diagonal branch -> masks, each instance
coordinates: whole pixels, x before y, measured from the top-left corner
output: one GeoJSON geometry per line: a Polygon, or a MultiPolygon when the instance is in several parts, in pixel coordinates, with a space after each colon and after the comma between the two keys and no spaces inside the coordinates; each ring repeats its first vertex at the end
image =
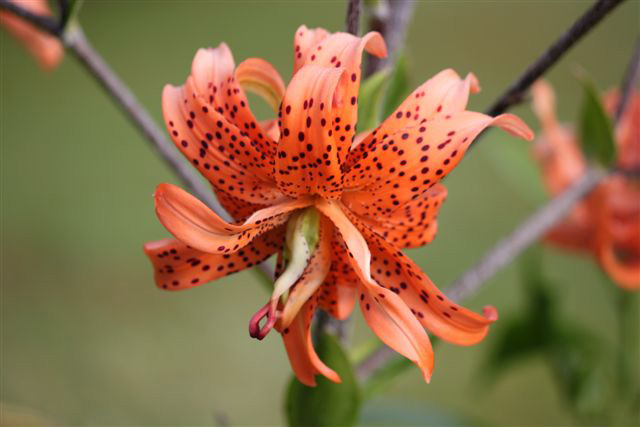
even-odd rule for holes
{"type": "Polygon", "coordinates": [[[525,71],[494,103],[487,111],[488,115],[495,116],[502,113],[512,106],[520,103],[523,99],[525,93],[533,83],[552,67],[562,56],[617,6],[621,4],[624,0],[598,0],[563,34],[535,61],[528,67],[525,71]]]}
{"type": "Polygon", "coordinates": [[[359,26],[361,7],[361,0],[348,0],[348,5],[346,19],[346,32],[357,36],[359,32],[359,26]]]}

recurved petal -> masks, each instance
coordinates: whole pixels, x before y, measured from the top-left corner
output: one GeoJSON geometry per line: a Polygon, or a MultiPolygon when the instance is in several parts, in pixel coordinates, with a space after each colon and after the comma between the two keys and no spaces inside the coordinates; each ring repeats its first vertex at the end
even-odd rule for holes
{"type": "Polygon", "coordinates": [[[614,282],[621,288],[632,291],[636,291],[640,289],[640,252],[633,252],[625,248],[616,247],[614,243],[610,241],[603,241],[597,249],[597,254],[601,265],[614,282]]]}
{"type": "Polygon", "coordinates": [[[332,129],[336,97],[336,88],[343,75],[343,69],[312,66],[306,66],[295,74],[286,91],[281,112],[281,138],[279,142],[276,163],[276,180],[281,191],[293,198],[303,194],[319,194],[328,198],[336,198],[341,194],[342,188],[341,156],[339,148],[335,142],[335,136],[332,129]]]}
{"type": "Polygon", "coordinates": [[[289,327],[281,329],[281,333],[285,346],[293,371],[300,382],[308,386],[316,386],[315,376],[319,374],[324,376],[336,383],[340,383],[340,378],[337,373],[324,364],[317,355],[313,347],[310,328],[312,319],[317,306],[315,298],[305,303],[289,327]]]}
{"type": "Polygon", "coordinates": [[[346,205],[358,214],[373,217],[380,215],[387,216],[397,208],[412,200],[419,198],[422,193],[437,183],[457,165],[476,136],[489,126],[495,125],[516,136],[529,140],[533,139],[533,132],[515,115],[507,114],[491,117],[477,112],[463,111],[452,115],[447,115],[419,125],[402,129],[388,136],[363,155],[361,160],[352,167],[345,175],[345,188],[352,190],[344,193],[343,199],[346,205]]]}
{"type": "Polygon", "coordinates": [[[189,246],[176,239],[165,239],[145,244],[144,251],[153,265],[155,282],[159,288],[167,290],[179,290],[188,289],[254,266],[260,263],[281,249],[284,238],[284,227],[278,227],[267,232],[253,240],[245,247],[231,254],[212,254],[200,251],[189,246]]]}
{"type": "Polygon", "coordinates": [[[335,101],[333,131],[336,142],[340,148],[339,153],[341,161],[346,160],[347,152],[355,136],[358,111],[358,99],[361,75],[361,65],[363,50],[377,57],[383,57],[387,54],[384,40],[378,32],[369,32],[361,38],[347,33],[334,33],[325,38],[308,53],[304,65],[313,65],[327,67],[344,68],[346,78],[341,81],[340,88],[335,101]]]}
{"type": "Polygon", "coordinates": [[[304,24],[297,29],[294,38],[294,74],[308,61],[308,57],[312,51],[317,50],[317,44],[329,36],[329,32],[321,28],[311,29],[307,28],[304,24]]]}
{"type": "Polygon", "coordinates": [[[203,203],[185,191],[173,185],[167,184],[160,184],[156,190],[155,196],[156,213],[161,222],[175,237],[192,247],[207,253],[226,254],[235,252],[246,245],[259,235],[286,222],[291,211],[309,206],[313,200],[306,198],[301,198],[265,208],[254,213],[241,225],[229,224],[213,212],[203,203]]]}
{"type": "Polygon", "coordinates": [[[270,176],[273,166],[273,160],[258,151],[257,146],[246,134],[213,108],[210,103],[196,93],[193,78],[189,77],[183,87],[166,86],[163,91],[162,102],[164,118],[172,140],[189,161],[193,164],[214,187],[244,201],[261,204],[271,204],[283,197],[270,176]]]}
{"type": "MultiPolygon", "coordinates": [[[[23,19],[12,14],[4,11],[0,13],[0,21],[10,33],[22,42],[25,46],[35,57],[43,68],[47,70],[51,70],[57,66],[63,58],[64,50],[62,44],[57,38],[46,33],[38,29],[23,19]]],[[[11,0],[11,2],[33,13],[44,16],[52,16],[51,11],[46,0],[11,0]]]]}
{"type": "MultiPolygon", "coordinates": [[[[251,111],[244,91],[234,76],[234,61],[230,50],[225,43],[221,43],[217,48],[199,49],[193,61],[191,75],[194,81],[195,92],[209,103],[215,110],[248,136],[255,145],[255,150],[271,159],[275,149],[275,142],[265,134],[251,111]]],[[[272,73],[270,78],[275,78],[272,73]]]]}
{"type": "Polygon", "coordinates": [[[497,312],[491,307],[487,307],[482,315],[470,311],[448,299],[413,261],[392,244],[375,233],[353,215],[344,209],[345,216],[364,237],[367,242],[371,257],[370,268],[373,281],[388,289],[394,295],[399,296],[406,305],[425,328],[444,340],[459,345],[472,345],[481,341],[486,335],[490,326],[497,318],[497,312]]]}
{"type": "Polygon", "coordinates": [[[584,158],[576,140],[574,132],[558,123],[555,113],[555,97],[552,87],[545,81],[541,80],[535,83],[532,89],[533,101],[533,108],[542,126],[543,131],[536,141],[533,147],[533,154],[542,171],[544,183],[550,193],[554,195],[563,191],[584,173],[586,167],[584,158]]]}
{"type": "Polygon", "coordinates": [[[469,73],[464,80],[452,69],[445,69],[421,85],[411,94],[406,99],[380,126],[368,135],[355,147],[350,151],[346,167],[350,167],[359,160],[364,152],[369,151],[388,136],[406,127],[416,126],[440,116],[451,115],[465,110],[470,93],[478,93],[479,85],[475,75],[469,73]]]}
{"type": "Polygon", "coordinates": [[[426,381],[430,380],[434,362],[433,352],[428,336],[420,323],[400,297],[388,289],[383,287],[372,278],[371,271],[371,255],[366,240],[360,232],[354,225],[337,202],[322,200],[317,203],[316,207],[331,219],[340,233],[349,252],[349,261],[362,283],[361,305],[368,324],[383,342],[418,365],[421,370],[426,381]]]}
{"type": "Polygon", "coordinates": [[[595,231],[596,236],[595,250],[601,264],[605,270],[616,283],[626,289],[632,290],[640,288],[640,188],[626,177],[619,175],[614,175],[605,182],[597,195],[599,198],[593,202],[599,209],[597,229],[595,231]]]}
{"type": "Polygon", "coordinates": [[[285,85],[281,77],[277,71],[268,61],[258,58],[249,58],[238,65],[235,71],[235,77],[238,83],[246,90],[251,91],[257,94],[267,101],[274,111],[277,112],[284,95],[285,89],[285,85]]]}

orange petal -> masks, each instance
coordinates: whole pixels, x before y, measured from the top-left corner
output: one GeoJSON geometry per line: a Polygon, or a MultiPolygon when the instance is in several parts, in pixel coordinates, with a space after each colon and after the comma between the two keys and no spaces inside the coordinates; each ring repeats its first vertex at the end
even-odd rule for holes
{"type": "Polygon", "coordinates": [[[237,66],[235,73],[235,77],[238,83],[246,90],[254,92],[260,96],[277,112],[285,91],[285,85],[281,77],[277,71],[268,61],[258,58],[249,58],[237,66]]]}
{"type": "Polygon", "coordinates": [[[332,260],[330,270],[319,292],[319,303],[321,308],[326,312],[338,319],[343,320],[350,316],[354,307],[360,285],[360,280],[355,273],[348,260],[348,253],[345,248],[341,238],[336,231],[332,241],[332,260]]]}
{"type": "Polygon", "coordinates": [[[615,130],[616,139],[618,147],[618,166],[623,169],[628,170],[636,170],[640,169],[640,91],[634,91],[615,130]]]}
{"type": "Polygon", "coordinates": [[[350,167],[361,159],[363,153],[369,150],[381,140],[394,133],[406,127],[420,125],[425,120],[432,120],[437,117],[454,114],[465,110],[470,92],[475,93],[479,91],[478,81],[471,72],[463,80],[453,69],[445,69],[417,88],[380,126],[363,139],[361,145],[349,153],[346,167],[350,167]]]}
{"type": "MultiPolygon", "coordinates": [[[[218,113],[223,115],[227,120],[245,133],[255,145],[255,149],[267,158],[272,158],[275,148],[275,142],[265,134],[251,111],[244,91],[234,76],[234,62],[231,52],[225,43],[221,43],[217,48],[201,49],[197,52],[192,64],[192,70],[191,75],[194,81],[194,92],[207,101],[218,113]]],[[[275,78],[272,73],[271,77],[275,78]]]]}
{"type": "Polygon", "coordinates": [[[631,290],[640,288],[640,188],[626,177],[619,175],[612,175],[602,186],[593,202],[599,209],[595,248],[600,263],[615,282],[623,288],[631,290]]]}
{"type": "Polygon", "coordinates": [[[308,386],[316,386],[315,376],[319,374],[323,375],[333,382],[340,383],[340,378],[337,373],[325,365],[318,357],[313,347],[312,339],[310,329],[312,319],[316,308],[315,300],[309,300],[302,308],[289,327],[282,329],[281,333],[292,368],[296,376],[300,382],[308,386]]]}
{"type": "Polygon", "coordinates": [[[331,219],[343,238],[350,255],[349,259],[355,272],[361,280],[363,285],[362,301],[365,318],[372,329],[386,344],[418,365],[421,370],[426,381],[430,381],[434,360],[433,353],[429,339],[421,324],[398,295],[381,286],[371,277],[371,255],[366,240],[350,220],[337,202],[322,200],[318,201],[316,207],[331,219]]]}
{"type": "Polygon", "coordinates": [[[237,222],[243,222],[255,212],[266,207],[265,205],[248,202],[237,198],[219,189],[214,187],[214,192],[220,204],[231,217],[237,222]]]}
{"type": "Polygon", "coordinates": [[[318,234],[318,243],[302,275],[290,290],[286,302],[282,311],[281,327],[288,327],[301,308],[311,297],[323,283],[329,271],[331,264],[331,242],[333,235],[333,224],[323,215],[320,219],[320,224],[318,234]]]}
{"type": "Polygon", "coordinates": [[[342,189],[341,154],[336,145],[332,129],[333,125],[334,95],[339,80],[343,73],[342,69],[325,68],[313,66],[306,66],[295,74],[287,89],[282,106],[281,138],[278,144],[278,153],[276,163],[276,178],[281,191],[293,197],[303,194],[317,194],[333,198],[339,196],[342,189]]]}
{"type": "Polygon", "coordinates": [[[630,254],[625,255],[629,259],[622,259],[618,253],[622,251],[614,246],[611,242],[607,242],[598,247],[598,257],[601,264],[604,269],[614,282],[620,287],[627,290],[640,290],[640,253],[630,254]]]}
{"type": "Polygon", "coordinates": [[[361,38],[347,33],[335,33],[324,38],[309,50],[302,65],[312,65],[326,67],[344,68],[346,78],[341,81],[339,90],[335,100],[334,111],[335,122],[332,126],[334,138],[338,145],[341,156],[345,156],[347,151],[351,144],[355,135],[358,110],[357,106],[361,75],[361,65],[363,50],[378,57],[383,57],[387,54],[384,40],[378,32],[369,32],[361,38]]]}
{"type": "Polygon", "coordinates": [[[441,117],[423,124],[403,129],[386,137],[374,146],[345,174],[345,187],[355,191],[344,192],[343,202],[358,214],[372,216],[387,215],[411,200],[419,198],[420,194],[439,181],[457,165],[476,136],[490,125],[496,125],[512,134],[528,140],[534,136],[532,132],[516,115],[504,114],[494,118],[480,113],[464,111],[452,115],[441,117]]]}
{"type": "Polygon", "coordinates": [[[202,252],[174,239],[166,239],[145,244],[144,249],[145,253],[153,264],[155,281],[158,287],[167,290],[179,290],[188,289],[246,269],[258,264],[265,260],[280,249],[284,240],[284,227],[278,227],[263,234],[255,239],[245,247],[231,254],[213,254],[202,252]]]}
{"type": "Polygon", "coordinates": [[[297,29],[294,38],[294,74],[307,62],[311,52],[315,47],[317,51],[317,44],[329,36],[329,32],[321,28],[313,29],[308,29],[304,24],[297,29]]]}
{"type": "Polygon", "coordinates": [[[221,254],[232,253],[245,246],[259,235],[287,221],[291,211],[309,206],[313,201],[303,198],[283,203],[265,208],[254,213],[241,225],[230,224],[226,222],[207,207],[204,203],[178,187],[168,184],[160,184],[157,188],[155,193],[156,213],[163,225],[177,238],[188,245],[205,252],[221,254]]]}
{"type": "Polygon", "coordinates": [[[586,165],[580,148],[578,147],[574,132],[558,124],[555,114],[555,98],[552,87],[545,81],[537,81],[532,88],[533,102],[533,108],[541,123],[543,131],[535,143],[533,153],[542,170],[544,183],[549,192],[553,195],[560,193],[570,186],[574,181],[584,174],[586,165]]]}
{"type": "MultiPolygon", "coordinates": [[[[56,67],[62,59],[64,52],[63,46],[57,38],[38,29],[21,18],[9,12],[2,11],[0,14],[0,22],[11,34],[22,42],[26,47],[36,58],[44,69],[50,70],[56,67]]],[[[44,16],[53,16],[46,0],[11,0],[11,2],[33,13],[44,16]]]]}
{"type": "Polygon", "coordinates": [[[374,281],[387,289],[394,295],[398,295],[425,328],[444,340],[460,345],[472,345],[478,343],[485,337],[491,324],[498,318],[494,309],[489,309],[485,316],[470,311],[448,299],[416,264],[396,247],[368,228],[353,215],[345,210],[345,215],[366,238],[371,258],[371,276],[374,281]]]}
{"type": "Polygon", "coordinates": [[[436,184],[417,198],[408,202],[381,220],[364,217],[360,218],[369,228],[396,247],[401,248],[413,248],[422,246],[429,243],[434,239],[438,229],[436,217],[442,204],[447,196],[447,189],[441,184],[436,184]]]}
{"type": "Polygon", "coordinates": [[[237,198],[250,202],[261,204],[271,204],[278,201],[283,196],[269,176],[273,161],[257,151],[257,147],[248,136],[211,107],[206,105],[205,100],[193,92],[193,79],[189,77],[184,87],[179,88],[167,85],[164,89],[162,99],[164,119],[172,139],[181,152],[190,160],[213,186],[237,198]]]}

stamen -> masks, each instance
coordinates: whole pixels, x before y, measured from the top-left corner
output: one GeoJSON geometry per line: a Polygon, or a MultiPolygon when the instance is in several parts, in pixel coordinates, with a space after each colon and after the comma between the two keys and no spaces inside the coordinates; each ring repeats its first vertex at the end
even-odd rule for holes
{"type": "Polygon", "coordinates": [[[264,339],[266,336],[274,326],[277,320],[277,312],[275,306],[269,302],[251,317],[249,325],[249,332],[251,337],[260,340],[264,339]],[[266,316],[266,321],[262,327],[260,327],[260,323],[266,316]]]}

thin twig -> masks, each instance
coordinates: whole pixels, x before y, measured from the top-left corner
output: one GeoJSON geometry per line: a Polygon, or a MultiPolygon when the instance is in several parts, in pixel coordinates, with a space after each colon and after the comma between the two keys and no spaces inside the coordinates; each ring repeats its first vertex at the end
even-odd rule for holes
{"type": "Polygon", "coordinates": [[[403,45],[409,26],[409,22],[416,2],[412,0],[379,0],[369,11],[369,31],[378,31],[384,38],[387,45],[388,55],[386,58],[379,58],[372,56],[368,56],[364,75],[369,76],[389,65],[394,63],[397,58],[399,47],[403,45]]]}
{"type": "Polygon", "coordinates": [[[220,214],[224,212],[219,206],[208,187],[200,178],[192,167],[186,163],[167,137],[165,132],[157,126],[154,120],[129,89],[95,50],[86,38],[82,30],[76,27],[67,33],[65,40],[68,48],[112,98],[125,114],[151,144],[161,157],[168,165],[182,180],[198,198],[210,206],[215,207],[216,213],[220,214]]]}
{"type": "Polygon", "coordinates": [[[579,40],[585,35],[610,12],[625,0],[599,0],[591,7],[552,45],[533,63],[523,73],[496,101],[487,111],[488,115],[495,116],[502,113],[512,106],[521,102],[525,93],[533,83],[545,73],[552,66],[579,40]]]}
{"type": "Polygon", "coordinates": [[[349,0],[348,5],[346,19],[346,31],[351,34],[358,35],[359,31],[359,26],[361,7],[361,0],[349,0]]]}

